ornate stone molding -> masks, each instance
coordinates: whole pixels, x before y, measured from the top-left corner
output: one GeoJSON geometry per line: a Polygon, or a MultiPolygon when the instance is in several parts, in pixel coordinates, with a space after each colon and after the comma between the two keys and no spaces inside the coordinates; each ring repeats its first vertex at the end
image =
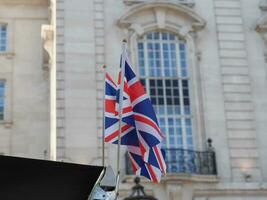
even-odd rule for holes
{"type": "MultiPolygon", "coordinates": [[[[174,0],[176,1],[172,0],[164,0],[167,2],[175,2],[185,5],[189,7],[193,7],[195,5],[195,1],[193,0],[174,0]]],[[[123,1],[125,4],[130,6],[136,4],[147,2],[154,2],[157,0],[123,0],[123,1]]]]}
{"type": "Polygon", "coordinates": [[[53,59],[53,47],[54,33],[53,26],[51,25],[43,25],[42,28],[42,36],[44,52],[43,61],[44,66],[49,66],[53,59]]]}
{"type": "Polygon", "coordinates": [[[258,32],[262,33],[263,32],[267,32],[267,14],[263,16],[258,20],[258,22],[256,24],[255,30],[258,32]]]}
{"type": "MultiPolygon", "coordinates": [[[[256,25],[256,26],[255,30],[260,33],[264,41],[266,48],[267,46],[267,14],[265,15],[259,19],[256,25]]],[[[265,51],[264,54],[265,62],[267,62],[267,51],[265,51]]]]}
{"type": "Polygon", "coordinates": [[[148,2],[142,3],[132,7],[132,8],[118,20],[118,26],[121,28],[131,30],[131,29],[140,34],[142,33],[145,28],[146,24],[150,23],[153,24],[156,28],[161,29],[168,27],[172,27],[176,26],[182,28],[180,27],[185,27],[189,28],[189,31],[197,31],[203,28],[206,24],[205,20],[196,13],[191,9],[186,6],[177,3],[162,1],[158,1],[156,2],[148,2]],[[153,22],[151,21],[151,16],[155,16],[153,22]],[[180,20],[173,20],[173,16],[180,20]],[[150,18],[144,18],[147,14],[150,18]],[[140,19],[138,19],[138,16],[141,16],[140,19]],[[150,19],[149,23],[147,20],[150,19]],[[142,15],[144,17],[141,19],[142,15]]]}

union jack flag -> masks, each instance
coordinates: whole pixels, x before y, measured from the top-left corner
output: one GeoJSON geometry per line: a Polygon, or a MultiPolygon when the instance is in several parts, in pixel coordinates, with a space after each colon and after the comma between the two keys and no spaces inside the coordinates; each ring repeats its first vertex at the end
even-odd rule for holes
{"type": "Polygon", "coordinates": [[[139,147],[130,146],[127,148],[130,161],[133,171],[136,175],[143,176],[154,182],[160,182],[161,176],[161,175],[166,173],[166,167],[163,156],[162,152],[158,146],[153,147],[150,151],[153,158],[154,159],[150,159],[150,162],[145,162],[142,158],[142,157],[139,147]]]}
{"type": "MultiPolygon", "coordinates": [[[[160,144],[163,139],[163,136],[160,130],[154,110],[148,96],[140,82],[137,78],[129,63],[127,55],[124,55],[124,63],[125,74],[123,91],[122,110],[122,122],[121,141],[121,145],[127,145],[129,156],[134,172],[138,175],[142,175],[155,182],[159,182],[161,175],[166,173],[166,166],[160,144]]],[[[116,144],[118,143],[119,125],[118,109],[120,89],[114,82],[108,74],[106,74],[105,93],[105,141],[116,144]]],[[[117,84],[120,85],[120,80],[117,84]]],[[[119,73],[119,80],[121,79],[119,73]]]]}

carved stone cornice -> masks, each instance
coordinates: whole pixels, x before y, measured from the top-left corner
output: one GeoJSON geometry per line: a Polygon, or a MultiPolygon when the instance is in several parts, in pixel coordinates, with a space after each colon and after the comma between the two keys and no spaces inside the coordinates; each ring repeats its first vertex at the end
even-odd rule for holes
{"type": "MultiPolygon", "coordinates": [[[[185,5],[189,7],[193,7],[195,5],[195,1],[193,0],[166,0],[164,1],[170,2],[174,2],[185,5]]],[[[123,1],[125,4],[130,6],[133,5],[146,2],[153,2],[153,1],[155,2],[156,0],[123,0],[123,1]]]]}
{"type": "MultiPolygon", "coordinates": [[[[141,3],[130,8],[130,10],[125,13],[118,21],[118,27],[125,29],[134,29],[134,31],[142,33],[144,28],[143,23],[140,19],[140,21],[136,20],[135,16],[139,16],[139,13],[143,13],[147,11],[152,11],[153,14],[149,14],[155,17],[155,21],[157,28],[163,29],[167,26],[174,26],[173,22],[169,22],[168,17],[167,19],[166,14],[171,12],[175,15],[183,15],[187,19],[187,23],[186,27],[191,29],[187,31],[197,31],[205,27],[206,21],[195,12],[195,11],[188,7],[177,3],[165,1],[149,1],[147,2],[141,3]]],[[[179,23],[175,26],[185,26],[184,24],[179,24],[179,23]]],[[[179,17],[176,18],[179,19],[179,17]]]]}
{"type": "Polygon", "coordinates": [[[43,68],[45,69],[49,68],[50,64],[51,63],[52,63],[54,51],[54,45],[53,47],[54,39],[54,30],[52,25],[43,25],[42,28],[42,34],[41,34],[43,42],[43,47],[44,51],[43,56],[43,68]]]}

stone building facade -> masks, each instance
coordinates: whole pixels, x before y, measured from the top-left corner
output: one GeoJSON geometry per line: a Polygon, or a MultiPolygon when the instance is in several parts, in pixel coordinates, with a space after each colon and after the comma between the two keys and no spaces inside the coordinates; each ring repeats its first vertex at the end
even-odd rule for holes
{"type": "MultiPolygon", "coordinates": [[[[161,127],[166,137],[165,147],[170,151],[167,157],[169,162],[168,173],[157,186],[144,180],[147,191],[159,199],[176,200],[263,200],[267,199],[267,134],[267,125],[267,70],[266,63],[267,1],[255,0],[123,0],[58,0],[49,2],[45,0],[0,0],[0,42],[0,120],[0,152],[4,154],[30,157],[62,160],[70,162],[101,165],[102,140],[101,142],[102,126],[103,79],[102,65],[106,64],[109,73],[116,79],[118,70],[122,39],[127,38],[130,58],[134,69],[149,93],[156,110],[161,127]],[[217,173],[199,173],[196,167],[200,165],[206,166],[206,162],[195,163],[196,155],[215,150],[217,173]],[[208,138],[212,139],[212,149],[206,144],[208,138]],[[183,164],[187,160],[185,168],[178,168],[183,164]],[[1,106],[3,110],[3,119],[1,119],[1,106]],[[187,154],[181,164],[181,158],[187,154]],[[2,41],[2,36],[7,39],[2,41]]],[[[122,171],[121,196],[127,196],[132,185],[132,175],[127,175],[124,154],[122,154],[122,171]]],[[[116,147],[107,144],[105,161],[115,168],[116,147]]]]}

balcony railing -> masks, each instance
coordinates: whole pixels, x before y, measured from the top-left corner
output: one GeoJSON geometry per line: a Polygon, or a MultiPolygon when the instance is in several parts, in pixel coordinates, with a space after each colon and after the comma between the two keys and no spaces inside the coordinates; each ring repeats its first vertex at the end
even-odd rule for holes
{"type": "MultiPolygon", "coordinates": [[[[182,149],[178,149],[172,148],[174,149],[165,149],[165,155],[166,153],[165,159],[167,167],[167,173],[185,173],[189,174],[208,175],[215,175],[217,174],[216,163],[215,152],[211,150],[204,152],[189,150],[182,149]]],[[[126,154],[126,174],[131,175],[129,174],[133,174],[131,164],[130,165],[128,154],[126,154]]]]}
{"type": "MultiPolygon", "coordinates": [[[[192,7],[195,5],[195,0],[160,0],[163,1],[170,2],[179,3],[187,6],[192,7]]],[[[127,5],[131,5],[141,3],[148,2],[152,2],[157,0],[123,0],[123,2],[127,5]]]]}

